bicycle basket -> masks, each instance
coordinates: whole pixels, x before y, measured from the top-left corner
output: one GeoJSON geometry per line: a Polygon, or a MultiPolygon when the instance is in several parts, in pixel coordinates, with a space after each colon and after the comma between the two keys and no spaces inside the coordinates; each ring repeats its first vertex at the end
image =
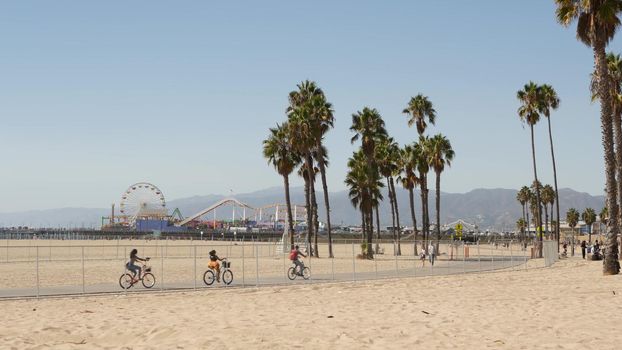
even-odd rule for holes
{"type": "Polygon", "coordinates": [[[231,264],[231,262],[225,261],[223,261],[222,266],[223,264],[223,268],[230,268],[231,264]]]}

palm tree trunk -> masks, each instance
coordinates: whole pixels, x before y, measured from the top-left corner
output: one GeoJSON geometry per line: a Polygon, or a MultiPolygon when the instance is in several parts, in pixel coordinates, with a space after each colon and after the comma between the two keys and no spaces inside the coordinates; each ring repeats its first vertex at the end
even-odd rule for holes
{"type": "Polygon", "coordinates": [[[307,237],[306,239],[307,243],[307,247],[310,248],[311,246],[311,239],[313,228],[312,217],[312,213],[313,209],[311,205],[310,196],[310,189],[309,180],[306,175],[304,180],[305,184],[304,190],[305,194],[305,200],[307,219],[307,237]]]}
{"type": "Polygon", "coordinates": [[[330,208],[328,190],[327,182],[326,177],[326,169],[324,161],[324,156],[320,141],[319,145],[315,145],[319,153],[318,161],[323,189],[324,201],[326,212],[326,224],[328,243],[329,254],[329,258],[333,258],[332,238],[331,229],[330,212],[330,208]]]}
{"type": "Polygon", "coordinates": [[[409,189],[409,200],[411,215],[412,220],[413,224],[414,240],[415,241],[414,248],[414,253],[416,257],[418,255],[417,250],[417,244],[416,244],[418,232],[414,205],[414,186],[409,186],[408,191],[409,189]]]}
{"type": "Polygon", "coordinates": [[[369,231],[367,237],[367,259],[373,259],[373,245],[372,247],[373,241],[372,242],[373,235],[373,230],[374,226],[373,221],[373,206],[370,205],[368,212],[369,224],[369,231]]]}
{"type": "MultiPolygon", "coordinates": [[[[559,199],[557,179],[556,165],[553,142],[552,136],[550,115],[548,118],[547,116],[549,137],[551,153],[553,169],[554,181],[555,199],[556,211],[556,215],[558,223],[555,227],[555,236],[557,243],[557,249],[559,253],[560,234],[559,227],[560,214],[559,205],[559,199]]],[[[551,212],[552,214],[552,209],[551,212]]]]}
{"type": "Polygon", "coordinates": [[[375,253],[377,254],[379,250],[379,243],[378,243],[380,239],[380,221],[379,210],[379,206],[378,204],[375,208],[376,220],[377,223],[376,230],[377,235],[376,236],[375,253]]]}
{"type": "Polygon", "coordinates": [[[315,192],[314,181],[315,183],[315,176],[312,176],[310,184],[311,188],[310,195],[311,193],[311,201],[313,209],[314,236],[314,256],[319,259],[318,242],[319,223],[318,212],[318,207],[315,192]]]}
{"type": "MultiPolygon", "coordinates": [[[[614,135],[615,145],[616,167],[617,189],[617,201],[619,205],[622,205],[622,118],[622,110],[621,110],[618,102],[614,103],[612,107],[613,111],[612,114],[614,129],[613,131],[614,135]]],[[[622,210],[618,209],[618,215],[617,219],[618,223],[618,227],[622,227],[622,210]]]]}
{"type": "Polygon", "coordinates": [[[397,240],[397,236],[395,226],[396,225],[395,220],[395,209],[393,199],[393,194],[390,183],[389,177],[386,178],[389,200],[391,208],[392,222],[392,226],[393,240],[395,241],[397,240]]]}
{"type": "Polygon", "coordinates": [[[395,209],[396,221],[396,233],[397,250],[396,254],[399,256],[401,255],[401,245],[400,241],[401,237],[401,231],[399,215],[399,210],[397,198],[397,194],[395,190],[394,182],[393,177],[390,177],[390,183],[393,195],[393,200],[395,209]]]}
{"type": "Polygon", "coordinates": [[[292,213],[289,186],[289,182],[288,175],[283,175],[285,192],[286,205],[287,207],[288,225],[290,245],[290,249],[293,250],[294,248],[294,230],[292,213]]]}
{"type": "Polygon", "coordinates": [[[361,212],[362,224],[361,229],[362,227],[361,236],[361,240],[363,241],[365,237],[366,233],[366,214],[363,206],[361,204],[361,209],[360,207],[361,212]]]}
{"type": "MultiPolygon", "coordinates": [[[[526,222],[525,215],[525,204],[522,204],[522,217],[524,222],[526,222]]],[[[522,231],[522,235],[523,235],[522,239],[524,240],[526,237],[525,233],[525,229],[523,227],[522,231]]]]}
{"type": "Polygon", "coordinates": [[[609,228],[607,236],[607,242],[603,268],[604,275],[618,274],[620,270],[620,264],[618,260],[618,251],[617,236],[619,232],[618,219],[618,211],[615,161],[611,106],[612,98],[609,87],[609,79],[605,79],[608,75],[605,51],[605,42],[600,35],[596,35],[594,46],[595,63],[599,84],[599,95],[601,99],[601,128],[604,151],[607,197],[607,205],[609,212],[609,216],[613,220],[608,220],[609,228]]]}
{"type": "Polygon", "coordinates": [[[527,236],[531,235],[530,234],[530,221],[529,214],[528,203],[530,202],[526,202],[525,207],[526,205],[526,214],[527,222],[526,220],[527,226],[527,234],[526,239],[527,241],[527,236]]]}
{"type": "MultiPolygon", "coordinates": [[[[540,186],[535,185],[536,199],[536,219],[535,217],[536,225],[536,233],[539,237],[539,250],[538,248],[539,253],[538,257],[542,259],[542,247],[543,235],[537,230],[541,229],[542,224],[541,209],[540,186]]],[[[531,137],[532,153],[533,166],[534,174],[534,178],[535,184],[538,184],[537,170],[536,163],[535,150],[534,133],[533,124],[530,124],[531,137]]]]}
{"type": "Polygon", "coordinates": [[[437,253],[439,245],[441,236],[440,223],[440,175],[441,175],[440,171],[436,171],[436,191],[435,195],[436,199],[436,222],[437,244],[437,253]]]}
{"type": "Polygon", "coordinates": [[[427,174],[421,174],[421,194],[420,192],[422,203],[422,230],[424,238],[424,246],[428,247],[428,240],[430,239],[429,234],[427,219],[427,211],[426,207],[427,201],[426,197],[427,187],[427,174]]]}

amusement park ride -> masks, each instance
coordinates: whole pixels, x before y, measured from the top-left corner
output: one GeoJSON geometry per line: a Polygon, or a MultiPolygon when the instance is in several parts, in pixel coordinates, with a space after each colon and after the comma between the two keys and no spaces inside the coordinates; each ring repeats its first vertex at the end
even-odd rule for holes
{"type": "MultiPolygon", "coordinates": [[[[107,230],[155,231],[168,232],[179,232],[194,228],[243,230],[260,229],[281,229],[285,226],[286,218],[286,204],[272,204],[256,208],[231,197],[223,199],[191,216],[184,218],[177,207],[169,215],[164,195],[158,187],[150,183],[140,182],[129,186],[122,195],[119,205],[119,214],[115,213],[115,204],[112,205],[111,215],[107,217],[102,217],[102,229],[107,230]],[[217,208],[231,206],[231,221],[217,218],[217,208]]],[[[293,221],[298,225],[302,225],[307,212],[304,205],[292,205],[293,221]]]]}

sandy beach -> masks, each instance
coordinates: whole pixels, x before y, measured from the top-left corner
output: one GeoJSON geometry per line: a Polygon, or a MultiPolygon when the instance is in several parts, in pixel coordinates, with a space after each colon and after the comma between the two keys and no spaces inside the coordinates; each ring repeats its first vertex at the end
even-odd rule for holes
{"type": "Polygon", "coordinates": [[[556,263],[553,267],[501,272],[343,283],[184,292],[0,301],[3,312],[0,325],[0,348],[14,349],[194,349],[199,348],[256,349],[293,348],[378,349],[416,348],[439,349],[613,349],[619,346],[619,328],[602,321],[619,318],[622,311],[622,276],[602,276],[600,263],[573,258],[556,263]]]}

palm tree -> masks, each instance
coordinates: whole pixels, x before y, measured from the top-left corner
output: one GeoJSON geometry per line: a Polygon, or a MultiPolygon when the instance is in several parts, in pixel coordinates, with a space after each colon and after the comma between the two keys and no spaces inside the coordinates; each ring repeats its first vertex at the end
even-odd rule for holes
{"type": "Polygon", "coordinates": [[[577,29],[576,33],[578,40],[585,44],[593,49],[595,61],[595,73],[598,78],[598,93],[601,103],[601,125],[605,165],[607,196],[607,205],[611,217],[617,219],[608,221],[609,227],[603,269],[604,274],[618,274],[620,270],[620,264],[618,260],[618,253],[617,236],[619,231],[617,193],[614,144],[612,122],[612,99],[610,87],[610,79],[606,79],[608,72],[605,49],[610,40],[614,37],[615,33],[621,22],[618,16],[622,9],[622,0],[556,0],[556,14],[558,22],[567,27],[577,19],[577,29]]]}
{"type": "MultiPolygon", "coordinates": [[[[400,167],[402,171],[399,180],[404,188],[408,190],[409,194],[409,203],[414,235],[414,240],[417,241],[418,231],[415,212],[414,193],[414,189],[420,180],[416,175],[417,163],[417,159],[413,145],[407,145],[400,151],[400,167]]],[[[417,255],[417,246],[415,242],[414,251],[415,255],[417,255]]]]}
{"type": "MultiPolygon", "coordinates": [[[[366,165],[364,169],[367,172],[366,179],[370,186],[367,188],[369,197],[368,201],[361,207],[368,216],[368,222],[371,223],[373,218],[372,212],[373,205],[372,201],[374,198],[383,199],[380,193],[372,195],[369,193],[374,193],[380,186],[374,186],[377,180],[376,175],[379,176],[377,164],[374,156],[377,144],[388,137],[384,122],[381,116],[377,110],[366,107],[362,110],[352,115],[352,125],[349,129],[356,134],[351,139],[352,144],[361,139],[361,151],[364,157],[366,165]]],[[[373,251],[371,245],[371,233],[369,233],[368,242],[368,257],[373,257],[373,251]]],[[[356,171],[364,171],[359,169],[356,171]]]]}
{"type": "Polygon", "coordinates": [[[574,208],[570,208],[567,212],[566,215],[566,219],[567,223],[572,230],[572,250],[574,256],[574,246],[575,232],[574,230],[577,224],[579,219],[579,215],[578,211],[574,208]]]}
{"type": "Polygon", "coordinates": [[[450,142],[446,137],[441,134],[437,134],[430,139],[429,149],[430,151],[428,157],[430,165],[434,169],[436,176],[436,188],[435,192],[436,202],[436,218],[437,248],[440,241],[441,232],[440,231],[440,177],[446,166],[450,166],[455,154],[450,142]]]}
{"type": "MultiPolygon", "coordinates": [[[[517,92],[517,97],[521,104],[518,110],[518,113],[521,120],[529,125],[531,134],[531,142],[534,178],[534,183],[538,182],[535,153],[534,130],[534,125],[539,121],[540,117],[539,111],[540,105],[540,88],[534,82],[530,82],[524,86],[524,89],[517,92]]],[[[535,189],[536,201],[536,215],[535,219],[536,225],[536,231],[542,229],[542,220],[540,206],[541,201],[540,196],[540,189],[538,185],[535,189]]],[[[542,242],[543,238],[540,234],[540,242],[539,257],[542,257],[542,242]]]]}
{"type": "MultiPolygon", "coordinates": [[[[559,201],[557,177],[556,166],[553,144],[550,111],[558,108],[559,106],[560,100],[556,92],[552,86],[547,84],[541,85],[541,111],[547,119],[549,138],[551,152],[554,181],[554,197],[549,201],[551,204],[556,203],[556,216],[559,220],[560,215],[559,206],[559,201]]],[[[557,242],[557,246],[559,251],[559,225],[557,225],[555,229],[555,235],[557,242]]],[[[551,207],[551,217],[553,212],[551,207]]]]}
{"type": "Polygon", "coordinates": [[[429,230],[428,199],[427,175],[430,169],[429,157],[430,149],[430,139],[426,136],[420,136],[419,141],[415,143],[413,149],[414,157],[416,158],[417,170],[419,174],[419,179],[422,204],[422,229],[424,244],[424,246],[427,246],[427,241],[430,235],[429,230]]]}
{"type": "Polygon", "coordinates": [[[408,125],[410,127],[415,124],[419,135],[423,135],[429,123],[433,125],[435,124],[436,112],[428,98],[429,97],[419,94],[416,96],[411,98],[407,107],[402,111],[409,116],[408,125]]]}
{"type": "Polygon", "coordinates": [[[588,241],[591,243],[592,226],[596,220],[596,214],[593,208],[586,208],[582,214],[582,219],[586,224],[588,227],[588,241]]]}
{"type": "Polygon", "coordinates": [[[606,206],[602,208],[599,214],[599,220],[600,222],[599,231],[602,235],[602,226],[604,223],[605,227],[606,227],[608,219],[608,210],[606,206]]]}
{"type": "MultiPolygon", "coordinates": [[[[422,143],[422,138],[425,131],[427,129],[428,123],[434,125],[436,117],[436,112],[431,101],[421,93],[416,96],[411,98],[407,106],[403,111],[403,113],[408,115],[408,126],[416,125],[417,131],[420,137],[419,143],[422,143]]],[[[427,182],[427,172],[429,171],[429,167],[425,166],[420,166],[424,173],[420,175],[422,203],[422,229],[425,242],[429,236],[429,220],[427,182]]],[[[419,163],[427,163],[427,159],[426,154],[419,153],[419,156],[423,157],[419,163]]],[[[423,146],[420,151],[426,151],[423,146]]]]}
{"type": "Polygon", "coordinates": [[[525,219],[523,218],[519,218],[516,223],[517,230],[521,232],[524,232],[526,225],[525,219]]]}
{"type": "MultiPolygon", "coordinates": [[[[517,193],[517,199],[521,205],[522,207],[522,211],[523,215],[522,217],[523,221],[526,225],[525,227],[529,228],[529,221],[526,217],[526,206],[529,200],[530,191],[528,187],[527,186],[523,186],[517,193]]],[[[525,232],[523,228],[522,235],[523,233],[523,239],[525,236],[525,232]]]]}
{"type": "Polygon", "coordinates": [[[289,138],[290,134],[287,122],[274,128],[270,128],[270,134],[268,138],[263,141],[263,154],[283,178],[285,191],[285,197],[287,209],[288,224],[291,249],[294,249],[294,232],[289,187],[289,176],[300,162],[300,158],[293,148],[289,138]]]}
{"type": "Polygon", "coordinates": [[[400,240],[400,228],[399,211],[397,203],[395,189],[393,185],[394,177],[399,171],[399,160],[400,152],[398,144],[391,137],[387,137],[379,140],[379,141],[375,149],[375,161],[378,166],[381,175],[386,179],[387,183],[389,200],[391,204],[393,235],[397,245],[397,254],[401,253],[400,240]]]}
{"type": "Polygon", "coordinates": [[[548,206],[550,203],[551,207],[551,220],[553,220],[553,205],[555,201],[555,191],[551,185],[546,184],[542,189],[541,195],[542,203],[544,207],[545,217],[545,231],[548,235],[549,230],[548,223],[549,223],[548,206]]]}
{"type": "Polygon", "coordinates": [[[354,153],[348,162],[348,166],[349,170],[346,176],[345,183],[349,188],[349,197],[352,204],[360,209],[361,213],[363,231],[367,242],[367,258],[372,260],[373,256],[372,240],[373,230],[373,208],[378,205],[378,200],[382,200],[380,189],[383,185],[380,180],[380,176],[377,167],[370,167],[365,155],[361,150],[354,153]]]}
{"type": "MultiPolygon", "coordinates": [[[[296,140],[303,153],[305,153],[306,167],[312,170],[314,159],[318,166],[323,188],[324,202],[326,209],[326,223],[329,246],[329,257],[333,258],[330,213],[330,207],[326,174],[326,169],[328,162],[327,150],[323,145],[324,135],[334,126],[334,119],[332,106],[327,100],[322,90],[313,82],[307,80],[297,85],[298,90],[290,92],[289,97],[290,104],[286,111],[289,118],[296,120],[300,128],[296,140]]],[[[318,257],[317,234],[319,223],[317,208],[317,202],[315,198],[315,171],[308,171],[307,175],[313,173],[313,177],[307,179],[306,183],[310,206],[313,210],[308,215],[308,221],[313,221],[314,234],[315,256],[318,257]]]]}

